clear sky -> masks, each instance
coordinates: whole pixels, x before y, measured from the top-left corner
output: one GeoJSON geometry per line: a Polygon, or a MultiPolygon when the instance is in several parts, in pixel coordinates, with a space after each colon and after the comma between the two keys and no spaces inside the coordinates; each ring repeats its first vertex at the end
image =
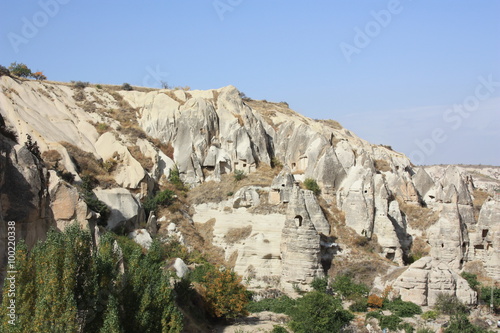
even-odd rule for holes
{"type": "Polygon", "coordinates": [[[0,64],[6,66],[15,61],[25,63],[33,70],[42,70],[49,80],[63,81],[78,80],[98,83],[144,85],[157,88],[163,80],[174,86],[189,86],[193,89],[211,89],[233,84],[251,98],[288,102],[291,108],[311,118],[334,119],[363,138],[373,143],[390,145],[396,150],[404,152],[417,164],[455,163],[500,165],[500,1],[494,0],[374,0],[370,1],[334,0],[301,1],[291,0],[147,0],[143,1],[87,0],[26,0],[0,2],[0,64]]]}

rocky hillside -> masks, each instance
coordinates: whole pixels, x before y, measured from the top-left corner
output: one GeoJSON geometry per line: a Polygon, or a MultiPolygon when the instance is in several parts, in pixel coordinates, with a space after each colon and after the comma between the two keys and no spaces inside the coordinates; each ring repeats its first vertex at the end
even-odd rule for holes
{"type": "Polygon", "coordinates": [[[274,103],[243,98],[234,86],[205,91],[163,90],[139,88],[129,91],[110,86],[56,83],[14,79],[4,75],[0,80],[0,112],[5,122],[1,135],[0,178],[0,202],[1,242],[6,240],[6,221],[17,221],[19,237],[28,239],[28,246],[43,237],[50,225],[62,229],[74,221],[94,229],[97,223],[117,232],[128,232],[147,227],[149,232],[177,238],[190,248],[209,252],[213,260],[224,260],[243,276],[250,287],[257,290],[270,286],[292,293],[298,288],[307,289],[313,278],[351,269],[380,289],[390,284],[405,298],[424,305],[434,303],[436,293],[444,291],[455,294],[466,303],[475,303],[475,293],[458,274],[465,269],[473,270],[485,279],[500,280],[500,228],[499,167],[492,167],[482,173],[476,168],[449,166],[415,167],[406,156],[387,147],[370,144],[332,120],[313,120],[297,114],[284,103],[274,103]],[[160,189],[172,188],[172,174],[178,175],[189,191],[178,191],[176,203],[147,217],[144,206],[160,189]],[[306,182],[319,184],[320,194],[307,189],[306,182]],[[12,132],[17,133],[18,143],[12,140],[12,132]],[[24,145],[28,134],[32,145],[24,145]]]}

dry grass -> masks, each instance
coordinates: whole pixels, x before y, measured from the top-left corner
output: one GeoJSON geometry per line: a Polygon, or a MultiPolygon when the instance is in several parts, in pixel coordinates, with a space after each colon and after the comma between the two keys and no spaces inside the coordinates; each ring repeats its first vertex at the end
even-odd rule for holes
{"type": "Polygon", "coordinates": [[[173,159],[174,153],[174,148],[171,143],[172,142],[164,143],[156,138],[149,138],[149,140],[154,146],[158,148],[167,156],[172,159],[173,159]]]}
{"type": "Polygon", "coordinates": [[[429,255],[431,247],[430,246],[424,239],[418,236],[413,240],[410,250],[411,255],[415,261],[421,258],[429,255]]]}
{"type": "Polygon", "coordinates": [[[306,118],[300,115],[294,111],[289,108],[287,104],[282,102],[278,103],[269,102],[264,100],[253,100],[248,98],[243,101],[249,106],[260,114],[266,122],[274,128],[277,129],[278,124],[275,124],[272,118],[276,116],[277,113],[281,113],[285,115],[291,116],[295,116],[301,119],[305,123],[307,123],[306,118]]]}
{"type": "Polygon", "coordinates": [[[336,130],[340,130],[343,129],[343,126],[338,122],[334,120],[328,119],[319,119],[315,120],[331,128],[336,130]]]}
{"type": "Polygon", "coordinates": [[[439,213],[429,208],[421,206],[417,204],[411,204],[407,203],[401,198],[397,198],[399,205],[400,209],[406,216],[408,223],[413,229],[422,230],[427,230],[431,226],[436,223],[439,219],[439,213]]]}
{"type": "Polygon", "coordinates": [[[43,152],[41,156],[44,161],[47,168],[48,169],[57,169],[58,165],[58,163],[62,158],[61,154],[56,150],[48,150],[43,152]]]}
{"type": "Polygon", "coordinates": [[[363,283],[369,286],[372,286],[374,281],[377,276],[385,274],[390,264],[386,261],[380,258],[367,259],[351,257],[349,258],[339,258],[333,261],[332,266],[328,275],[334,277],[338,275],[350,275],[356,283],[363,283]]]}
{"type": "Polygon", "coordinates": [[[237,228],[230,228],[227,232],[224,237],[225,241],[229,244],[233,244],[247,238],[251,235],[252,230],[252,226],[248,224],[248,226],[237,228]]]}
{"type": "Polygon", "coordinates": [[[392,171],[392,168],[391,168],[389,163],[385,160],[380,160],[374,160],[373,165],[374,163],[374,168],[378,171],[383,172],[387,172],[392,171]]]}
{"type": "Polygon", "coordinates": [[[147,157],[143,154],[138,146],[129,146],[127,148],[131,154],[133,158],[137,160],[146,171],[150,172],[153,168],[154,164],[153,160],[149,157],[147,157]]]}
{"type": "Polygon", "coordinates": [[[67,142],[60,142],[66,149],[74,164],[76,165],[77,171],[80,175],[88,175],[96,179],[100,186],[104,188],[116,187],[117,185],[112,176],[109,175],[101,160],[97,159],[92,153],[84,151],[78,147],[67,142]]]}
{"type": "Polygon", "coordinates": [[[489,196],[489,195],[486,191],[479,189],[475,189],[473,193],[473,198],[474,215],[476,222],[477,222],[479,218],[479,214],[482,206],[489,196]]]}
{"type": "Polygon", "coordinates": [[[234,193],[241,188],[245,186],[269,186],[277,173],[277,170],[271,168],[270,166],[262,164],[254,173],[247,174],[245,178],[239,181],[235,181],[234,174],[225,174],[221,176],[221,181],[217,182],[213,181],[205,182],[200,185],[194,190],[189,192],[188,197],[190,204],[199,204],[209,202],[220,202],[228,199],[228,193],[234,193]]]}
{"type": "Polygon", "coordinates": [[[188,245],[197,251],[201,252],[207,260],[213,264],[222,265],[227,265],[224,254],[224,250],[212,244],[214,226],[216,221],[215,219],[211,219],[205,223],[196,223],[193,225],[186,220],[184,218],[180,224],[179,229],[182,233],[188,245]]]}
{"type": "Polygon", "coordinates": [[[235,267],[238,256],[238,250],[236,250],[232,252],[227,262],[228,262],[228,267],[233,268],[235,267]]]}

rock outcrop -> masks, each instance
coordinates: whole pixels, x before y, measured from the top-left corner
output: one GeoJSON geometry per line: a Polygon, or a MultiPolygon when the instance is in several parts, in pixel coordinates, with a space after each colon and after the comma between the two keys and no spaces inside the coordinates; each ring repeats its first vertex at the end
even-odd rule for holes
{"type": "Polygon", "coordinates": [[[462,302],[466,304],[475,304],[477,301],[477,293],[469,287],[467,281],[457,274],[454,270],[444,263],[429,257],[425,257],[420,259],[408,267],[409,268],[395,280],[392,285],[404,301],[410,301],[419,305],[424,305],[433,306],[436,302],[437,297],[440,293],[454,295],[462,302]]]}
{"type": "Polygon", "coordinates": [[[314,225],[310,215],[307,209],[305,197],[311,191],[302,190],[296,185],[292,190],[287,209],[285,224],[282,232],[281,247],[282,270],[281,275],[281,285],[286,290],[293,290],[293,284],[296,284],[303,288],[308,288],[313,279],[325,275],[321,266],[321,257],[320,236],[314,225]]]}
{"type": "MultiPolygon", "coordinates": [[[[418,237],[429,245],[431,257],[457,271],[468,261],[477,260],[482,262],[489,276],[496,279],[500,277],[498,207],[496,200],[485,201],[477,222],[474,215],[479,208],[471,195],[478,183],[491,195],[500,182],[487,183],[486,178],[499,177],[494,168],[488,168],[487,176],[476,182],[466,167],[414,167],[407,157],[387,147],[369,144],[333,121],[313,120],[295,113],[284,104],[242,99],[234,86],[204,91],[159,90],[141,91],[114,91],[89,87],[78,89],[65,84],[13,79],[3,75],[0,79],[0,113],[21,139],[28,134],[37,142],[41,152],[57,151],[60,156],[58,168],[74,175],[75,187],[59,178],[59,172],[50,171],[50,183],[42,164],[23,145],[7,144],[0,157],[1,221],[15,220],[19,225],[19,235],[30,244],[43,237],[49,226],[56,225],[61,228],[75,220],[84,223],[94,218],[74,188],[80,184],[85,164],[93,164],[90,174],[101,180],[94,192],[112,210],[107,228],[133,230],[146,220],[140,201],[153,194],[156,184],[166,185],[172,170],[178,170],[183,182],[193,188],[205,181],[222,181],[224,175],[238,170],[250,175],[263,165],[283,165],[283,170],[271,184],[259,184],[237,189],[230,200],[196,206],[193,221],[201,223],[214,219],[212,243],[223,249],[227,260],[234,263],[236,271],[248,277],[270,276],[286,285],[297,283],[307,284],[314,276],[322,274],[321,259],[327,251],[320,245],[334,242],[319,238],[332,237],[330,227],[316,198],[311,192],[299,190],[295,183],[312,177],[321,186],[322,201],[345,214],[345,225],[364,237],[371,238],[375,235],[382,249],[380,255],[401,265],[412,250],[412,241],[418,237]],[[437,222],[424,227],[415,224],[403,210],[416,207],[438,214],[437,222]],[[75,154],[85,154],[88,160],[77,164],[75,154]],[[235,239],[238,230],[246,237],[235,239]],[[264,214],[255,208],[264,207],[264,214]]],[[[147,225],[151,232],[166,230],[178,236],[179,230],[161,229],[151,218],[147,225]]],[[[158,224],[168,219],[164,216],[158,216],[158,224]]]]}
{"type": "Polygon", "coordinates": [[[106,204],[110,210],[110,215],[107,222],[107,227],[111,230],[123,227],[127,230],[131,230],[137,228],[140,222],[146,221],[144,211],[139,202],[129,191],[123,188],[115,188],[113,189],[96,189],[94,192],[98,199],[106,204]]]}

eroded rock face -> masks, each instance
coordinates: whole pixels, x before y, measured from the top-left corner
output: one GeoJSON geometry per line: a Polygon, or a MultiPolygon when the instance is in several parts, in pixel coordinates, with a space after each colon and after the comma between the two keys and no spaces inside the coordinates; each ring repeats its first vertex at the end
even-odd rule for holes
{"type": "Polygon", "coordinates": [[[482,261],[486,271],[490,277],[496,280],[500,280],[500,226],[498,222],[500,221],[500,201],[491,199],[484,203],[481,209],[477,225],[470,234],[470,242],[471,248],[469,252],[469,259],[482,261]]]}
{"type": "Polygon", "coordinates": [[[454,203],[442,203],[441,208],[440,217],[438,221],[428,229],[428,241],[431,246],[431,250],[430,255],[434,258],[456,270],[460,270],[467,254],[469,242],[465,224],[461,223],[457,202],[454,203]]]}
{"type": "Polygon", "coordinates": [[[468,282],[459,275],[445,263],[435,260],[430,257],[425,257],[420,259],[408,267],[408,269],[395,280],[392,285],[404,301],[410,301],[419,305],[426,305],[431,306],[435,305],[437,297],[440,293],[454,295],[462,302],[466,304],[476,304],[477,300],[477,293],[469,287],[468,282]]]}
{"type": "MultiPolygon", "coordinates": [[[[40,161],[24,146],[18,145],[0,135],[0,247],[1,251],[0,262],[0,268],[5,267],[7,258],[8,222],[15,221],[15,236],[17,240],[24,239],[29,249],[39,240],[45,239],[47,230],[55,224],[50,207],[50,199],[48,191],[48,176],[40,161]]],[[[1,275],[0,280],[4,280],[1,275]]]]}
{"type": "Polygon", "coordinates": [[[321,256],[320,237],[311,219],[306,207],[303,190],[296,186],[292,191],[290,201],[288,205],[285,223],[282,233],[281,246],[281,257],[282,261],[281,284],[285,290],[293,290],[293,284],[298,284],[307,289],[313,278],[325,275],[321,266],[321,256]]]}
{"type": "Polygon", "coordinates": [[[61,180],[54,171],[50,171],[50,175],[49,192],[51,200],[51,207],[53,216],[56,222],[57,227],[59,230],[63,230],[69,225],[75,222],[79,222],[82,227],[86,228],[90,219],[94,217],[84,200],[80,196],[76,188],[61,180]]]}

